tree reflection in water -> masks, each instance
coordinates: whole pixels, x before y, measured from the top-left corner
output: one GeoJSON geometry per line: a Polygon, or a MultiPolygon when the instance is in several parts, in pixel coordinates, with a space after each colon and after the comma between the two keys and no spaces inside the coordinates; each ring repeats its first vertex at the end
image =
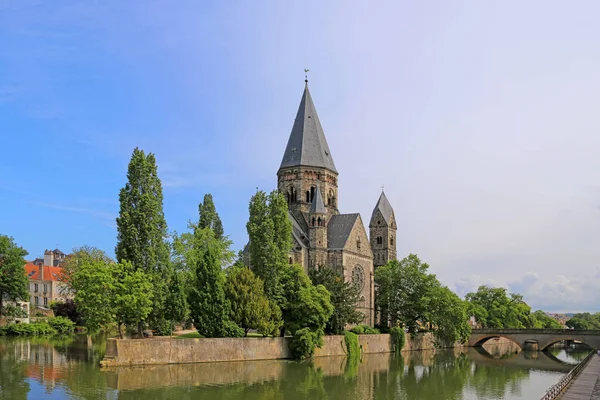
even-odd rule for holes
{"type": "Polygon", "coordinates": [[[14,339],[0,338],[0,398],[21,399],[39,398],[45,392],[55,394],[56,398],[145,400],[162,398],[236,400],[316,399],[459,399],[476,397],[482,399],[513,398],[527,397],[528,384],[534,379],[550,379],[541,383],[547,388],[572,367],[559,359],[554,354],[517,352],[509,346],[503,349],[488,347],[480,349],[410,352],[401,355],[389,354],[363,355],[362,359],[347,360],[343,357],[330,357],[316,358],[310,362],[272,361],[150,366],[144,367],[118,368],[106,371],[100,369],[97,364],[105,352],[105,341],[101,338],[78,336],[64,339],[14,339]]]}

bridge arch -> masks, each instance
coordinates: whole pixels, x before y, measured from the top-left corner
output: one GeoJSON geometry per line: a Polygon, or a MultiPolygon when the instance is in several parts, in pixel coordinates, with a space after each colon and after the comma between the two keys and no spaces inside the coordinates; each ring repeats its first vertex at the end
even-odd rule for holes
{"type": "Polygon", "coordinates": [[[540,350],[545,351],[551,346],[559,342],[564,341],[577,341],[581,343],[586,345],[591,348],[594,348],[593,342],[595,342],[592,338],[584,337],[572,336],[574,337],[553,337],[549,339],[540,341],[538,345],[540,350]]]}
{"type": "Polygon", "coordinates": [[[517,339],[509,335],[498,333],[492,333],[490,334],[477,335],[477,337],[473,337],[469,341],[469,345],[473,347],[480,347],[491,339],[496,338],[504,338],[509,340],[513,342],[518,345],[523,350],[523,343],[517,339]]]}

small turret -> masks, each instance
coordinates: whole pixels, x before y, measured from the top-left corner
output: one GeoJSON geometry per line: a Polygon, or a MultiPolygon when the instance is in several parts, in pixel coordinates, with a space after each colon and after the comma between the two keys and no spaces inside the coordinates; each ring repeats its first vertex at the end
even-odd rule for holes
{"type": "Polygon", "coordinates": [[[327,261],[327,249],[328,245],[327,240],[327,226],[328,220],[327,211],[319,186],[317,186],[309,212],[309,226],[310,246],[309,268],[315,268],[322,265],[326,265],[327,261]]]}
{"type": "Polygon", "coordinates": [[[370,241],[373,254],[375,267],[384,265],[389,261],[397,258],[396,241],[397,226],[393,209],[383,190],[373,211],[369,226],[370,230],[370,241]]]}

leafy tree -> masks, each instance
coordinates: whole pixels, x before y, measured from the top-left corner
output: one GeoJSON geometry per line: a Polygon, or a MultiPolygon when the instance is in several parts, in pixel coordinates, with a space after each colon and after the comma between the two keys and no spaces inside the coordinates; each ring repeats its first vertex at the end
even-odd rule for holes
{"type": "Polygon", "coordinates": [[[465,339],[469,333],[469,328],[467,322],[466,307],[463,301],[449,289],[441,284],[435,275],[428,273],[428,264],[422,263],[416,255],[412,254],[401,260],[393,260],[376,270],[375,279],[377,287],[378,309],[391,326],[405,326],[411,334],[421,328],[428,327],[433,330],[438,340],[447,343],[465,339]]]}
{"type": "Polygon", "coordinates": [[[288,217],[287,204],[282,194],[276,191],[267,196],[264,191],[258,191],[250,200],[249,211],[250,217],[246,226],[250,240],[249,245],[250,265],[255,273],[264,281],[266,295],[281,307],[285,301],[282,294],[281,273],[288,266],[287,255],[291,247],[291,223],[288,217]]]}
{"type": "Polygon", "coordinates": [[[538,310],[530,315],[533,324],[532,328],[539,329],[561,329],[562,325],[557,321],[553,318],[548,315],[542,310],[538,310]]]}
{"type": "Polygon", "coordinates": [[[124,324],[132,326],[141,321],[145,321],[150,313],[152,309],[153,286],[149,276],[141,270],[135,270],[130,262],[125,261],[108,266],[112,273],[112,290],[110,302],[112,306],[121,339],[122,333],[121,326],[124,324]]]}
{"type": "Polygon", "coordinates": [[[566,322],[566,325],[571,328],[578,330],[600,330],[600,313],[590,314],[592,313],[580,313],[573,315],[573,317],[566,322]]]}
{"type": "Polygon", "coordinates": [[[468,303],[468,312],[476,318],[483,328],[522,328],[533,327],[533,322],[530,317],[531,308],[525,303],[521,295],[517,294],[508,294],[506,288],[495,288],[487,286],[480,286],[476,292],[469,293],[465,296],[468,303]]]}
{"type": "Polygon", "coordinates": [[[206,248],[197,248],[196,252],[194,266],[195,280],[189,296],[189,301],[192,319],[196,328],[201,335],[207,337],[226,337],[225,324],[228,320],[229,308],[224,289],[225,277],[221,267],[218,240],[214,237],[214,233],[208,228],[198,229],[196,234],[197,240],[202,241],[202,237],[206,239],[205,244],[206,248]]]}
{"type": "Polygon", "coordinates": [[[332,314],[326,324],[325,333],[330,334],[341,334],[347,324],[359,324],[365,316],[360,312],[356,310],[361,297],[361,293],[360,288],[350,282],[346,281],[332,268],[326,266],[322,266],[317,269],[313,269],[309,272],[309,276],[314,285],[322,285],[328,290],[331,295],[331,302],[334,309],[332,314]]]}
{"type": "Polygon", "coordinates": [[[277,310],[272,310],[272,306],[279,308],[264,295],[264,285],[261,279],[255,276],[254,273],[247,267],[244,266],[240,267],[232,267],[227,277],[225,289],[226,296],[230,303],[230,319],[244,329],[245,337],[250,329],[261,329],[263,334],[267,335],[272,334],[282,325],[281,319],[272,321],[271,318],[278,315],[277,310]]]}
{"type": "Polygon", "coordinates": [[[86,263],[97,261],[107,264],[114,262],[115,261],[103,251],[95,247],[86,245],[76,248],[74,248],[71,254],[67,256],[65,262],[62,267],[62,272],[59,278],[62,283],[59,289],[60,293],[64,295],[74,296],[74,291],[70,277],[77,269],[79,265],[86,263]]]}
{"type": "Polygon", "coordinates": [[[84,325],[92,332],[98,331],[114,321],[114,312],[112,303],[114,287],[114,282],[112,273],[109,265],[97,260],[81,263],[71,276],[70,279],[75,295],[74,300],[78,309],[83,316],[84,325]]]}
{"type": "MultiPolygon", "coordinates": [[[[327,323],[333,312],[333,306],[330,300],[330,294],[323,285],[313,286],[309,278],[300,265],[291,265],[282,270],[281,280],[283,291],[283,297],[285,301],[281,309],[285,328],[297,338],[292,340],[309,340],[317,346],[322,345],[322,337],[327,323]],[[314,335],[308,335],[306,334],[298,335],[295,333],[307,327],[314,335]]],[[[297,356],[302,356],[302,354],[297,354],[297,356]]]]}
{"type": "Polygon", "coordinates": [[[183,321],[189,316],[189,311],[185,289],[184,273],[177,271],[172,271],[170,281],[168,287],[168,292],[165,310],[166,314],[165,316],[170,322],[170,331],[172,335],[174,321],[183,321]]]}
{"type": "Polygon", "coordinates": [[[3,301],[6,300],[12,301],[28,299],[28,280],[25,271],[24,266],[27,262],[24,258],[29,252],[16,245],[13,238],[5,235],[0,235],[0,316],[4,311],[4,306],[3,301]]]}
{"type": "MultiPolygon", "coordinates": [[[[169,247],[166,241],[167,236],[167,225],[164,216],[162,186],[158,174],[155,156],[151,152],[147,155],[140,148],[135,148],[128,167],[127,182],[119,193],[120,211],[117,220],[118,241],[116,247],[117,261],[129,261],[135,270],[141,270],[150,277],[153,287],[153,304],[150,318],[153,325],[161,325],[164,320],[164,309],[167,292],[166,281],[163,277],[168,276],[169,266],[169,247]]],[[[138,330],[142,331],[142,321],[138,321],[138,330]]]]}
{"type": "Polygon", "coordinates": [[[83,325],[83,320],[82,316],[77,307],[77,305],[73,299],[68,299],[66,300],[61,300],[51,303],[50,307],[53,311],[56,317],[64,317],[69,319],[78,325],[83,325]]]}
{"type": "Polygon", "coordinates": [[[198,228],[202,229],[205,228],[209,228],[214,232],[216,239],[223,239],[224,235],[223,226],[215,207],[212,195],[210,194],[205,194],[203,202],[199,204],[199,219],[198,228]]]}

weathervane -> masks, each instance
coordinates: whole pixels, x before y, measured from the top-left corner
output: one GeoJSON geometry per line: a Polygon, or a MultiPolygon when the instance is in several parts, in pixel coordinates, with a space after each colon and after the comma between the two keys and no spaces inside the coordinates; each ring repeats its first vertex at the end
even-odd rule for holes
{"type": "Polygon", "coordinates": [[[308,69],[304,69],[305,75],[305,81],[306,83],[308,82],[307,75],[309,71],[310,73],[310,70],[308,69]]]}

